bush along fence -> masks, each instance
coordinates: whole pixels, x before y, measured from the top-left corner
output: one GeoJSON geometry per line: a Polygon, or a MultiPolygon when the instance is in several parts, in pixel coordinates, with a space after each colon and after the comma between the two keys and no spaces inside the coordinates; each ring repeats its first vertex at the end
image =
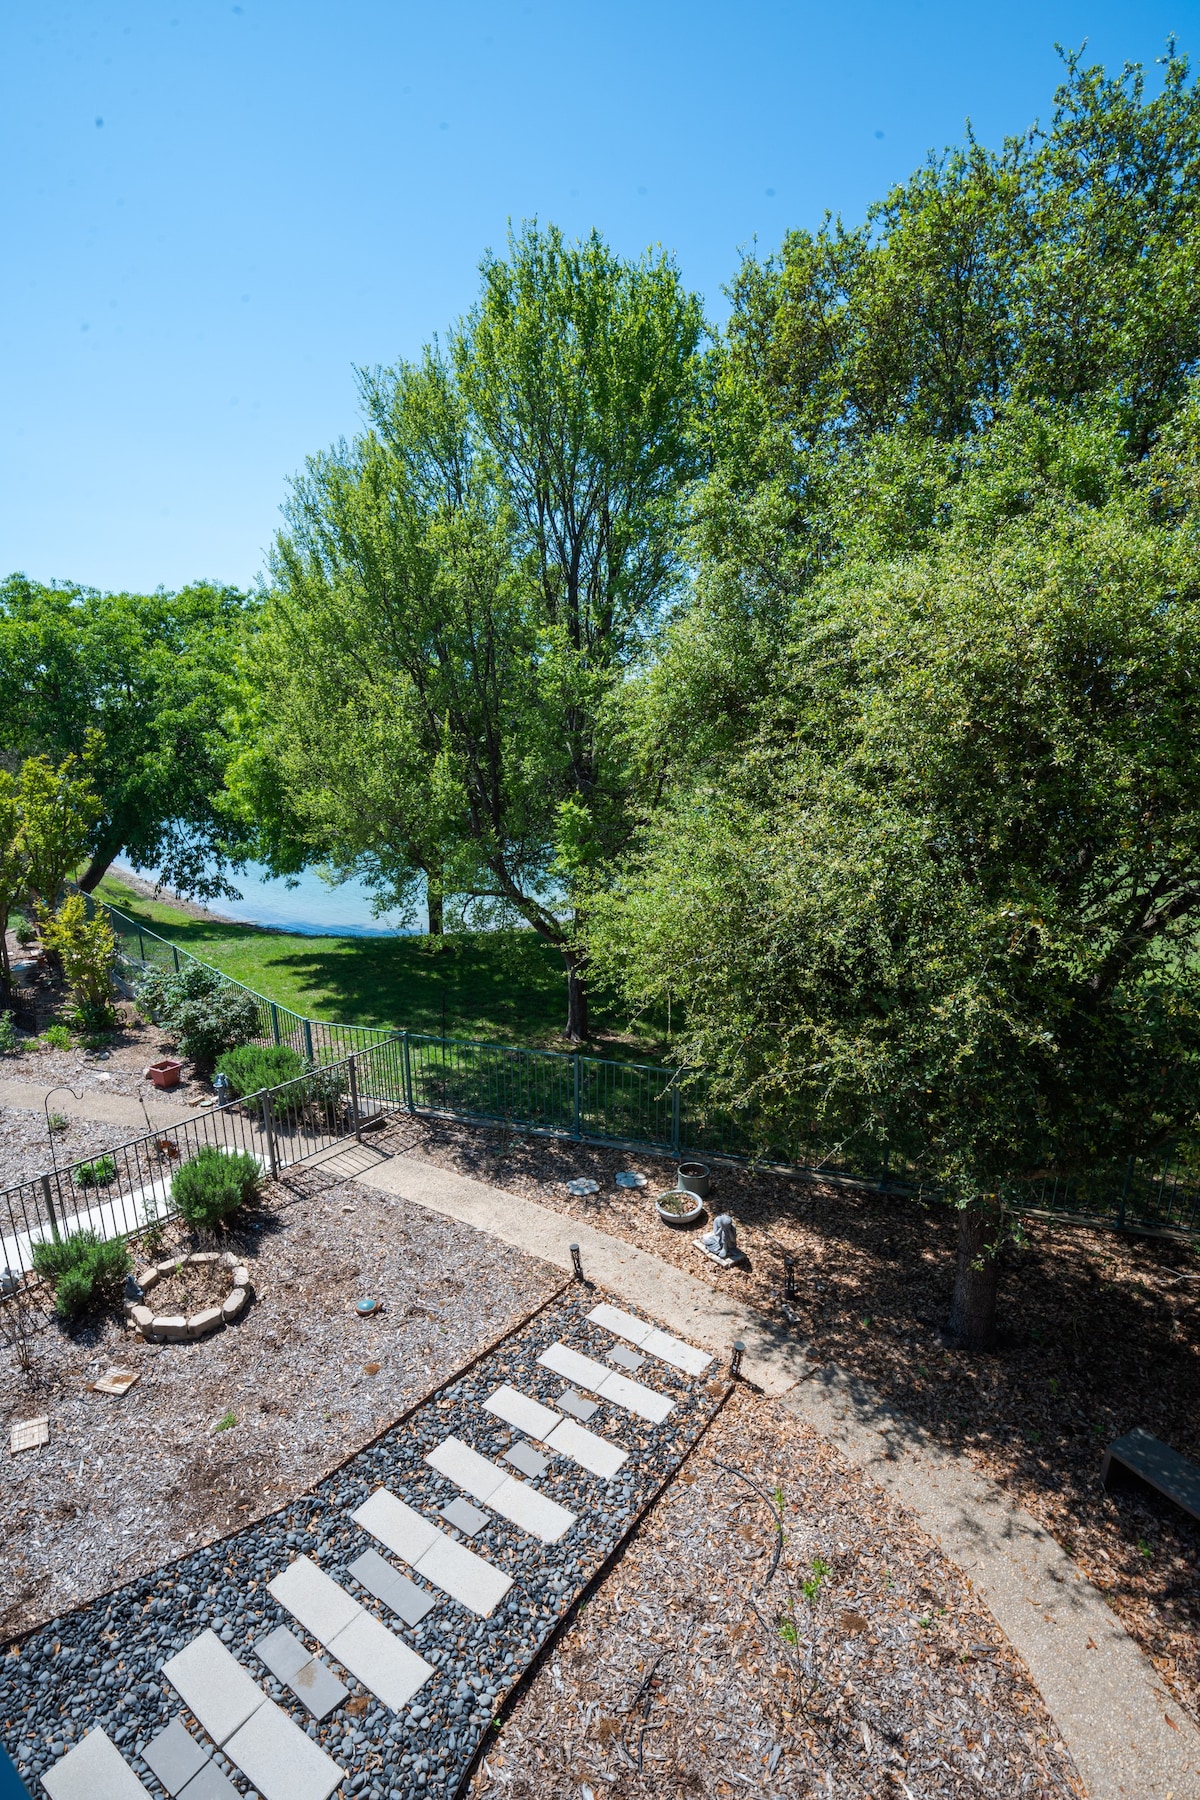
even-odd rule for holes
{"type": "MultiPolygon", "coordinates": [[[[797,1141],[761,1144],[750,1122],[708,1104],[699,1074],[584,1055],[531,1049],[309,1019],[234,982],[252,997],[257,1011],[258,1043],[290,1046],[312,1065],[332,1063],[381,1048],[391,1084],[373,1073],[373,1089],[391,1108],[507,1125],[527,1132],[681,1155],[747,1161],[824,1179],[864,1184],[900,1194],[921,1190],[920,1172],[896,1159],[864,1157],[797,1141]]],[[[1067,1180],[1048,1178],[1031,1184],[1015,1203],[1017,1211],[1099,1226],[1193,1236],[1200,1234],[1200,1150],[1168,1150],[1067,1180]]],[[[118,937],[123,981],[132,993],[148,969],[176,970],[198,958],[110,906],[97,901],[118,937]]]]}

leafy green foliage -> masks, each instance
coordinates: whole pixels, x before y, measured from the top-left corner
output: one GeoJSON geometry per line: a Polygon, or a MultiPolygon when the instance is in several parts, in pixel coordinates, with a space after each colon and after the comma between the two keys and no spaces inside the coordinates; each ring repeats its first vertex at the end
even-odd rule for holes
{"type": "Polygon", "coordinates": [[[258,1160],[247,1152],[226,1153],[214,1146],[205,1146],[175,1172],[170,1189],[176,1210],[193,1229],[213,1229],[225,1224],[231,1215],[256,1196],[261,1176],[258,1160]]]}
{"type": "Polygon", "coordinates": [[[16,775],[0,768],[0,993],[8,993],[10,978],[6,933],[9,918],[17,903],[32,904],[45,924],[58,901],[65,881],[81,854],[96,811],[95,796],[86,767],[81,770],[75,757],[68,755],[57,769],[44,755],[25,759],[16,775]]]}
{"type": "Polygon", "coordinates": [[[109,1186],[116,1177],[117,1169],[114,1159],[109,1156],[103,1156],[92,1161],[83,1163],[77,1166],[74,1172],[74,1179],[77,1185],[84,1188],[109,1186]]]}
{"type": "Polygon", "coordinates": [[[125,1278],[132,1266],[125,1239],[101,1240],[93,1231],[81,1231],[59,1240],[34,1244],[32,1252],[34,1270],[54,1287],[56,1313],[62,1320],[70,1320],[101,1306],[111,1305],[120,1298],[125,1278]]]}
{"type": "Polygon", "coordinates": [[[295,1051],[284,1045],[263,1046],[247,1045],[225,1052],[217,1061],[217,1070],[228,1076],[235,1098],[295,1080],[304,1071],[304,1061],[295,1051]]]}
{"type": "Polygon", "coordinates": [[[19,1041],[13,1015],[7,1011],[2,1011],[0,1015],[0,1056],[10,1055],[16,1052],[19,1046],[19,1041]]]}
{"type": "Polygon", "coordinates": [[[54,915],[45,921],[43,935],[47,946],[57,952],[62,964],[71,1004],[71,1019],[77,1030],[93,1035],[110,1027],[116,1022],[113,982],[117,951],[112,929],[101,912],[89,917],[85,897],[77,893],[67,897],[54,915]]]}
{"type": "Polygon", "coordinates": [[[41,1040],[48,1048],[63,1050],[70,1050],[72,1043],[71,1032],[67,1026],[57,1023],[53,1023],[45,1028],[41,1035],[41,1040]]]}
{"type": "Polygon", "coordinates": [[[224,1052],[251,1041],[258,1029],[257,1005],[252,997],[239,987],[223,978],[219,973],[198,963],[188,962],[176,973],[153,971],[139,984],[138,1006],[171,1034],[182,1053],[202,1069],[209,1069],[224,1052]]]}

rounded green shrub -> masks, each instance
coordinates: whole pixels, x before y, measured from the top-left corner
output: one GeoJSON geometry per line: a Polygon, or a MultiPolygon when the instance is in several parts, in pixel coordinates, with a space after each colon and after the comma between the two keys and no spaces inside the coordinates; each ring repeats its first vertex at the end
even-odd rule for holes
{"type": "Polygon", "coordinates": [[[187,962],[176,974],[153,970],[139,985],[137,998],[140,1009],[171,1033],[182,1054],[203,1070],[210,1069],[223,1052],[250,1042],[258,1030],[258,1007],[252,995],[239,985],[224,978],[218,971],[198,962],[187,962]]]}
{"type": "Polygon", "coordinates": [[[295,1080],[304,1072],[304,1060],[288,1046],[261,1046],[249,1044],[226,1052],[218,1059],[217,1070],[228,1076],[235,1097],[241,1097],[295,1080]]]}
{"type": "Polygon", "coordinates": [[[252,1154],[241,1152],[228,1153],[213,1146],[205,1146],[177,1170],[172,1180],[172,1199],[179,1214],[193,1229],[212,1229],[222,1224],[241,1206],[256,1197],[261,1176],[260,1164],[252,1154]]]}
{"type": "Polygon", "coordinates": [[[125,1278],[132,1266],[125,1239],[120,1238],[104,1241],[91,1230],[73,1233],[64,1239],[35,1244],[31,1250],[34,1270],[50,1282],[55,1291],[55,1312],[61,1320],[73,1319],[100,1306],[113,1304],[120,1298],[125,1278]]]}

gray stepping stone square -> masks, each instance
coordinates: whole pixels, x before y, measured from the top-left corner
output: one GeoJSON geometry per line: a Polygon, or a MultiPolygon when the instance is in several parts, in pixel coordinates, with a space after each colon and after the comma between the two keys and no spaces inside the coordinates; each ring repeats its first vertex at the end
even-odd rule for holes
{"type": "Polygon", "coordinates": [[[646,1359],[625,1347],[618,1345],[607,1353],[607,1360],[613,1364],[629,1371],[635,1371],[643,1366],[646,1359]]]}
{"type": "Polygon", "coordinates": [[[535,1479],[543,1475],[548,1467],[548,1459],[534,1450],[528,1444],[518,1443],[504,1454],[504,1459],[524,1474],[535,1479]]]}
{"type": "Polygon", "coordinates": [[[349,1573],[367,1590],[386,1603],[390,1600],[391,1592],[401,1576],[394,1566],[373,1549],[368,1549],[349,1565],[349,1573]]]}
{"type": "Polygon", "coordinates": [[[456,1499],[441,1509],[441,1516],[467,1537],[472,1537],[489,1521],[486,1514],[463,1499],[456,1499]]]}
{"type": "Polygon", "coordinates": [[[170,1795],[178,1795],[193,1780],[209,1761],[209,1753],[196,1741],[177,1717],[141,1751],[143,1759],[170,1795]]]}
{"type": "Polygon", "coordinates": [[[242,1800],[242,1796],[221,1770],[211,1762],[193,1778],[178,1796],[176,1800],[242,1800]]]}
{"type": "Polygon", "coordinates": [[[559,1398],[558,1403],[560,1408],[582,1422],[586,1422],[599,1410],[598,1403],[585,1398],[569,1387],[559,1398]]]}
{"type": "MultiPolygon", "coordinates": [[[[320,1658],[310,1658],[286,1683],[318,1721],[323,1719],[345,1701],[349,1694],[349,1689],[328,1667],[320,1658]]],[[[184,1800],[191,1800],[190,1791],[184,1800]]]]}
{"type": "Polygon", "coordinates": [[[271,1672],[281,1681],[289,1684],[293,1677],[312,1657],[312,1652],[286,1627],[280,1626],[255,1645],[255,1652],[271,1672]]]}
{"type": "Polygon", "coordinates": [[[387,1605],[394,1611],[410,1626],[415,1627],[437,1603],[437,1596],[431,1592],[418,1586],[401,1574],[387,1598],[387,1605]]]}

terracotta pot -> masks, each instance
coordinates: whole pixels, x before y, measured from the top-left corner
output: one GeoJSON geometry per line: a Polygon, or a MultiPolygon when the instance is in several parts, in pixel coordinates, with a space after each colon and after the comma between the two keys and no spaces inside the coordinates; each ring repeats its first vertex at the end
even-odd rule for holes
{"type": "Polygon", "coordinates": [[[170,1089],[179,1085],[183,1066],[180,1061],[170,1058],[165,1058],[149,1066],[146,1072],[152,1084],[159,1089],[170,1089]]]}

